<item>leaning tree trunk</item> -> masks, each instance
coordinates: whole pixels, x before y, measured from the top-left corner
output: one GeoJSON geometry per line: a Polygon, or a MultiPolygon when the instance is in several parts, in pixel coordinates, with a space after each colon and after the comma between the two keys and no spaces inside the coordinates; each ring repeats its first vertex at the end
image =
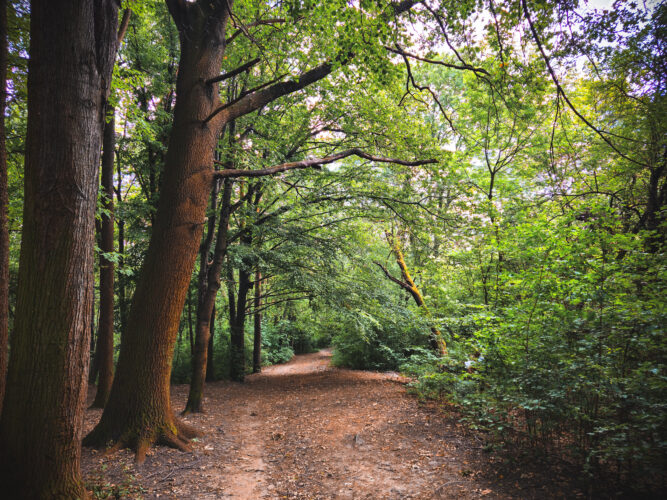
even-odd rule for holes
{"type": "MultiPolygon", "coordinates": [[[[298,91],[328,76],[336,66],[332,61],[327,61],[291,80],[260,86],[224,106],[220,103],[218,83],[239,71],[219,75],[224,53],[225,28],[233,0],[165,0],[178,29],[181,48],[173,123],[166,157],[160,198],[148,250],[145,257],[132,301],[126,328],[121,335],[121,350],[109,399],[99,423],[83,442],[88,445],[104,446],[112,440],[116,447],[127,446],[137,448],[137,461],[142,461],[151,442],[158,441],[182,449],[188,449],[187,437],[193,433],[176,420],[172,412],[169,388],[171,365],[179,321],[201,238],[208,196],[213,178],[229,176],[227,172],[216,175],[212,170],[214,150],[218,136],[225,124],[254,111],[285,95],[298,91]]],[[[418,1],[404,0],[392,12],[396,14],[404,12],[418,1]]]]}
{"type": "MultiPolygon", "coordinates": [[[[422,308],[428,318],[431,316],[420,291],[414,282],[410,274],[397,238],[392,232],[386,230],[385,235],[393,253],[397,264],[401,272],[402,280],[394,277],[390,274],[386,268],[379,263],[375,262],[383,271],[388,278],[406,290],[413,298],[418,307],[422,308]]],[[[432,349],[439,353],[440,356],[445,356],[447,352],[446,344],[438,328],[432,324],[431,327],[431,334],[429,339],[432,349]]]]}
{"type": "Polygon", "coordinates": [[[4,408],[0,425],[0,482],[5,498],[85,498],[86,491],[81,480],[79,465],[84,403],[86,397],[90,334],[89,324],[93,286],[93,254],[94,222],[104,113],[116,48],[118,4],[115,0],[77,1],[66,2],[33,1],[31,5],[31,35],[28,86],[28,122],[26,148],[24,218],[16,312],[4,408]]]}
{"type": "Polygon", "coordinates": [[[8,357],[8,320],[9,298],[9,241],[7,157],[6,142],[5,115],[7,96],[7,74],[8,56],[7,33],[7,0],[1,0],[0,5],[0,416],[2,413],[3,399],[5,391],[5,381],[8,357]]]}
{"type": "MultiPolygon", "coordinates": [[[[151,238],[131,304],[127,325],[121,336],[121,350],[110,395],[99,423],[83,442],[87,445],[104,446],[113,440],[117,447],[128,446],[135,448],[137,461],[143,462],[148,445],[156,441],[182,449],[188,449],[187,439],[195,433],[174,418],[169,389],[172,357],[180,318],[198,251],[212,178],[213,153],[221,126],[209,127],[204,121],[214,110],[218,102],[218,83],[207,84],[206,80],[217,75],[221,67],[224,45],[224,27],[228,13],[207,13],[197,4],[168,2],[180,31],[181,53],[176,91],[178,97],[174,110],[174,120],[165,162],[162,190],[151,238]]],[[[217,8],[218,2],[211,2],[211,8],[217,8]]]]}
{"type": "MultiPolygon", "coordinates": [[[[92,407],[102,409],[105,405],[110,391],[113,378],[114,315],[114,263],[102,254],[100,258],[100,295],[98,337],[97,341],[96,352],[98,379],[96,395],[92,407]]],[[[114,167],[115,129],[114,107],[110,105],[104,130],[101,181],[101,186],[104,197],[103,205],[106,212],[102,214],[100,246],[101,252],[110,253],[114,251],[114,204],[113,200],[114,192],[113,179],[114,167]]]]}
{"type": "Polygon", "coordinates": [[[195,348],[192,363],[192,376],[188,398],[183,414],[202,411],[202,399],[204,383],[206,379],[207,360],[210,331],[210,321],[214,307],[216,295],[220,287],[220,275],[227,250],[227,238],[231,207],[232,181],[226,178],[224,185],[219,225],[215,244],[213,262],[208,268],[206,280],[206,287],[197,309],[195,348]]]}

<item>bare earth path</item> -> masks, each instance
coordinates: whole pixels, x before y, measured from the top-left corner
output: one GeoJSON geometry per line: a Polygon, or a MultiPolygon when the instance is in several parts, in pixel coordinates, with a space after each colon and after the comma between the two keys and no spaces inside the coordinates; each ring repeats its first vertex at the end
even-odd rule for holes
{"type": "MultiPolygon", "coordinates": [[[[261,374],[249,376],[245,384],[222,382],[207,385],[205,405],[207,413],[188,416],[186,420],[206,433],[195,444],[193,454],[163,448],[151,449],[144,465],[137,468],[128,450],[107,457],[87,448],[83,453],[83,472],[89,484],[109,485],[124,498],[212,499],[217,498],[255,499],[292,498],[312,499],[543,498],[573,497],[572,489],[559,490],[566,480],[553,475],[547,479],[531,473],[514,474],[482,449],[482,442],[434,405],[424,405],[408,394],[398,375],[337,369],[329,366],[331,352],[326,350],[318,353],[298,356],[289,363],[266,368],[261,374]]],[[[174,386],[172,395],[175,408],[183,408],[188,386],[174,386]]],[[[100,410],[88,410],[86,418],[87,429],[91,428],[100,416],[100,410]]]]}

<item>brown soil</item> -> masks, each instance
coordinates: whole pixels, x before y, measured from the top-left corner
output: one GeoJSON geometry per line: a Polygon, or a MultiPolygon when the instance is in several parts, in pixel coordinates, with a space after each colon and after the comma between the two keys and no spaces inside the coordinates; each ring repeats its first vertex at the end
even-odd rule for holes
{"type": "MultiPolygon", "coordinates": [[[[405,392],[405,380],[396,374],[365,372],[332,368],[329,364],[331,352],[327,350],[297,357],[289,363],[265,368],[261,374],[249,376],[245,384],[219,382],[206,385],[205,414],[190,415],[184,420],[206,433],[194,443],[193,454],[160,447],[149,450],[145,465],[135,466],[132,454],[126,450],[108,457],[88,448],[83,450],[83,473],[97,497],[200,499],[233,498],[243,499],[280,498],[320,499],[539,498],[571,498],[578,495],[556,469],[543,473],[522,468],[520,472],[493,454],[485,452],[483,440],[460,424],[453,415],[434,404],[424,404],[405,392]]],[[[183,408],[187,395],[187,386],[172,387],[172,396],[175,408],[183,408]]],[[[85,430],[90,430],[99,418],[101,410],[88,410],[85,430]]]]}

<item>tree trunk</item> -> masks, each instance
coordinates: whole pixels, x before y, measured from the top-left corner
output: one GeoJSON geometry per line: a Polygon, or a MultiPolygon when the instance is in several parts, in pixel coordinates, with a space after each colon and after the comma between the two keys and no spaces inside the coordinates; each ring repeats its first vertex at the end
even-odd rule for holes
{"type": "MultiPolygon", "coordinates": [[[[127,304],[125,288],[126,277],[119,272],[118,281],[118,295],[119,305],[120,327],[121,332],[126,331],[127,317],[127,304]]],[[[118,241],[119,265],[121,269],[124,264],[124,259],[123,255],[125,250],[124,246],[125,224],[124,220],[117,218],[118,236],[118,241]]],[[[117,181],[116,198],[118,203],[122,203],[122,176],[120,160],[117,163],[117,181]]]]}
{"type": "MultiPolygon", "coordinates": [[[[426,306],[422,295],[412,278],[410,274],[397,238],[392,232],[386,231],[385,235],[401,271],[402,281],[392,277],[383,267],[383,270],[387,277],[401,286],[410,293],[418,307],[422,308],[428,317],[430,317],[430,312],[426,306]]],[[[431,326],[430,344],[432,348],[442,356],[447,354],[446,345],[438,328],[434,325],[431,326]]]]}
{"type": "MultiPolygon", "coordinates": [[[[180,318],[201,239],[208,197],[214,176],[212,168],[214,151],[220,131],[233,120],[263,107],[282,96],[298,91],[328,76],[336,66],[332,61],[327,61],[291,80],[278,82],[257,89],[226,105],[221,105],[218,86],[224,51],[225,27],[230,14],[231,0],[200,0],[196,1],[166,0],[171,15],[178,29],[181,49],[177,81],[173,123],[166,155],[159,202],[151,237],[132,301],[126,328],[121,335],[121,350],[109,399],[99,423],[84,441],[87,445],[104,446],[111,440],[117,445],[136,448],[138,462],[143,461],[148,446],[157,440],[180,449],[188,449],[187,438],[192,432],[176,420],[172,412],[169,385],[174,346],[180,318]]],[[[415,4],[417,0],[404,2],[394,9],[395,14],[403,12],[415,4]]]]}
{"type": "Polygon", "coordinates": [[[192,376],[188,398],[183,414],[202,411],[202,399],[204,382],[206,378],[207,362],[207,350],[210,334],[210,320],[213,312],[216,296],[220,286],[220,275],[227,250],[227,238],[231,207],[232,181],[226,178],[224,185],[219,225],[217,233],[213,262],[208,268],[206,280],[206,288],[197,309],[196,334],[195,347],[192,366],[192,376]]]}
{"type": "Polygon", "coordinates": [[[143,462],[148,445],[156,441],[182,449],[189,449],[187,439],[196,433],[176,420],[172,411],[169,386],[173,353],[180,318],[198,251],[212,180],[213,153],[221,126],[208,126],[205,120],[218,105],[218,85],[205,83],[220,72],[224,50],[224,29],[229,13],[221,5],[227,2],[193,3],[170,1],[169,6],[180,32],[181,50],[173,125],[166,157],[160,198],[148,250],[144,260],[130,308],[126,330],[122,332],[120,353],[110,396],[99,423],[83,442],[87,445],[104,446],[111,440],[118,446],[135,447],[137,461],[143,462]]]}
{"type": "Polygon", "coordinates": [[[187,295],[187,318],[188,336],[190,351],[190,356],[192,359],[194,352],[194,334],[193,330],[192,309],[192,289],[189,285],[187,295]]]}
{"type": "Polygon", "coordinates": [[[8,356],[8,326],[9,296],[9,244],[7,158],[6,141],[5,115],[7,96],[7,76],[8,56],[7,33],[7,0],[1,0],[0,5],[0,416],[2,412],[8,356]]]}
{"type": "Polygon", "coordinates": [[[236,313],[233,317],[230,314],[230,380],[243,382],[245,377],[245,329],[246,307],[247,295],[251,287],[252,283],[250,278],[251,274],[244,261],[239,270],[239,278],[236,313]]]}
{"type": "MultiPolygon", "coordinates": [[[[251,273],[252,264],[248,258],[243,258],[239,270],[239,276],[237,302],[234,315],[230,306],[230,378],[235,381],[243,382],[245,377],[245,324],[248,292],[252,288],[251,273]]],[[[245,229],[245,221],[242,220],[240,226],[241,231],[244,231],[239,244],[250,247],[252,240],[251,233],[245,229]]],[[[247,200],[252,200],[253,195],[260,196],[262,191],[255,190],[255,186],[248,186],[247,200]]],[[[241,189],[241,199],[245,198],[241,189]]]]}
{"type": "Polygon", "coordinates": [[[207,352],[206,382],[211,382],[216,380],[215,370],[214,353],[214,345],[215,323],[216,309],[214,304],[210,321],[210,331],[208,347],[207,352]]]}
{"type": "Polygon", "coordinates": [[[15,321],[4,408],[0,425],[0,483],[6,498],[83,498],[87,496],[79,471],[80,445],[88,372],[92,291],[94,224],[104,112],[116,49],[118,5],[115,0],[77,1],[66,2],[33,1],[31,5],[31,35],[28,84],[28,124],[26,145],[24,219],[15,321]]]}
{"type": "MultiPolygon", "coordinates": [[[[96,395],[92,407],[97,408],[103,408],[108,398],[113,378],[114,317],[114,279],[115,267],[112,261],[100,254],[100,297],[98,334],[96,354],[99,374],[96,395]]],[[[101,181],[101,186],[104,197],[103,205],[106,213],[102,214],[100,246],[101,252],[110,253],[114,252],[114,205],[113,200],[114,192],[113,185],[114,163],[115,133],[115,110],[113,106],[109,106],[104,130],[101,181]]]]}
{"type": "Polygon", "coordinates": [[[261,314],[260,310],[261,304],[261,273],[257,270],[255,279],[254,302],[254,333],[253,356],[253,373],[257,373],[261,372],[261,344],[262,340],[261,331],[261,314]]]}

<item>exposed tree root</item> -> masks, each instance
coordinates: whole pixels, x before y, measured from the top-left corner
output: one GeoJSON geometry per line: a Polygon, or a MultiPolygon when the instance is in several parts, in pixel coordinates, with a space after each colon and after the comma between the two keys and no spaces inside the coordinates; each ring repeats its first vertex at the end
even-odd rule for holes
{"type": "Polygon", "coordinates": [[[135,459],[138,464],[144,463],[147,452],[151,445],[158,444],[174,448],[184,452],[192,451],[190,439],[201,436],[201,432],[189,425],[174,419],[169,425],[164,425],[150,431],[144,431],[140,433],[127,431],[115,437],[108,430],[97,427],[83,440],[83,445],[88,447],[103,448],[111,444],[105,451],[104,455],[110,455],[124,448],[134,449],[135,453],[135,459]]]}
{"type": "Polygon", "coordinates": [[[162,435],[161,434],[158,444],[160,444],[174,448],[184,452],[191,451],[193,450],[187,440],[183,439],[178,436],[173,434],[166,433],[162,435]]]}
{"type": "Polygon", "coordinates": [[[105,450],[104,453],[105,456],[112,455],[119,451],[123,448],[125,447],[124,443],[120,441],[117,441],[117,442],[105,450]]]}

